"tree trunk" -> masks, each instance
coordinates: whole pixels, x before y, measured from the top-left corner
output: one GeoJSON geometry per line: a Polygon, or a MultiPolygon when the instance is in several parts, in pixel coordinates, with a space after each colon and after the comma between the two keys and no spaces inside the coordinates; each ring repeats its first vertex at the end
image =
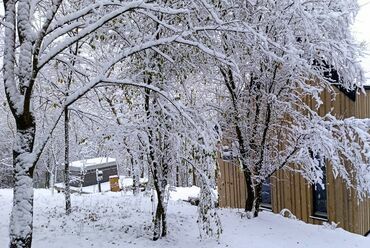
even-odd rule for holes
{"type": "MultiPolygon", "coordinates": [[[[240,114],[238,103],[239,99],[238,99],[236,91],[236,87],[232,71],[230,67],[228,67],[225,69],[221,68],[221,72],[224,78],[224,81],[230,95],[232,102],[234,114],[233,115],[235,130],[239,147],[239,153],[242,160],[242,167],[244,172],[246,187],[246,193],[245,212],[254,212],[254,208],[255,192],[253,186],[252,175],[245,161],[249,160],[247,152],[245,145],[246,145],[242,132],[242,128],[240,126],[240,114]]],[[[259,107],[256,111],[256,116],[260,115],[259,114],[259,107]]],[[[253,144],[255,142],[248,142],[253,144]]]]}
{"type": "MultiPolygon", "coordinates": [[[[13,191],[13,205],[10,222],[10,248],[30,248],[32,243],[33,223],[33,185],[32,175],[31,171],[23,168],[19,168],[15,170],[15,183],[13,191]]],[[[19,161],[16,166],[25,167],[26,161],[19,161]],[[21,165],[23,162],[23,166],[21,165]]]]}
{"type": "Polygon", "coordinates": [[[153,240],[155,241],[162,237],[166,235],[166,230],[167,228],[163,225],[166,224],[164,213],[165,212],[162,199],[163,197],[160,191],[156,186],[155,188],[157,195],[157,199],[158,201],[155,214],[153,221],[154,226],[153,231],[153,240]]]}
{"type": "Polygon", "coordinates": [[[253,215],[254,217],[258,217],[258,214],[260,210],[260,206],[262,201],[262,182],[261,182],[257,184],[256,185],[254,188],[255,192],[254,193],[254,210],[253,215]]]}
{"type": "MultiPolygon", "coordinates": [[[[130,161],[131,165],[130,176],[132,177],[133,181],[132,190],[133,188],[133,193],[134,195],[138,195],[140,191],[140,181],[138,168],[134,167],[138,165],[135,165],[134,153],[132,153],[131,149],[127,149],[127,151],[130,156],[130,161]]],[[[126,140],[125,143],[127,146],[126,140]]]]}
{"type": "Polygon", "coordinates": [[[163,212],[162,215],[162,232],[161,236],[164,237],[167,235],[167,219],[166,210],[162,207],[163,212]]]}
{"type": "Polygon", "coordinates": [[[45,188],[48,189],[50,188],[50,173],[51,172],[47,171],[45,173],[45,188]]]}
{"type": "MultiPolygon", "coordinates": [[[[153,180],[154,187],[157,195],[157,204],[156,211],[153,218],[153,241],[157,240],[162,237],[166,236],[167,233],[166,210],[164,199],[165,199],[165,191],[168,181],[167,182],[168,174],[168,165],[162,162],[158,163],[157,157],[154,147],[160,147],[161,139],[154,135],[159,133],[158,129],[153,130],[149,124],[148,128],[149,148],[149,165],[151,169],[153,180]]],[[[145,104],[146,117],[149,121],[153,118],[150,106],[150,90],[146,89],[145,104]]],[[[147,84],[151,84],[151,79],[149,76],[147,84]]]]}
{"type": "Polygon", "coordinates": [[[33,116],[30,114],[28,115],[22,115],[16,119],[17,129],[16,143],[13,150],[14,179],[15,183],[13,191],[13,206],[10,219],[10,248],[30,248],[32,243],[33,223],[33,174],[35,166],[35,159],[32,155],[36,130],[33,116]]]}
{"type": "Polygon", "coordinates": [[[51,191],[52,195],[54,195],[54,183],[55,185],[54,179],[55,177],[54,172],[53,170],[50,174],[50,178],[49,179],[51,191]]]}
{"type": "MultiPolygon", "coordinates": [[[[157,202],[156,212],[153,221],[154,226],[153,235],[153,240],[155,241],[162,237],[166,236],[167,232],[167,226],[165,210],[164,203],[164,189],[165,189],[160,181],[159,183],[158,170],[156,169],[153,170],[154,186],[157,196],[158,204],[157,202]]],[[[155,162],[156,165],[152,165],[154,166],[158,166],[155,162]]]]}
{"type": "Polygon", "coordinates": [[[65,152],[64,157],[65,155],[64,164],[65,164],[64,171],[64,177],[65,191],[64,189],[65,197],[65,207],[66,213],[68,216],[71,212],[71,202],[70,185],[70,181],[69,160],[69,118],[68,107],[65,107],[64,113],[65,121],[64,119],[65,143],[65,152]]]}
{"type": "Polygon", "coordinates": [[[192,168],[192,186],[197,186],[196,174],[194,168],[192,168]]]}
{"type": "Polygon", "coordinates": [[[251,212],[253,209],[255,194],[254,190],[252,186],[252,180],[250,172],[246,169],[244,169],[244,173],[246,185],[246,196],[245,211],[247,212],[251,212]]]}
{"type": "Polygon", "coordinates": [[[138,195],[140,191],[140,180],[138,171],[134,169],[133,174],[133,193],[134,195],[138,195]]]}

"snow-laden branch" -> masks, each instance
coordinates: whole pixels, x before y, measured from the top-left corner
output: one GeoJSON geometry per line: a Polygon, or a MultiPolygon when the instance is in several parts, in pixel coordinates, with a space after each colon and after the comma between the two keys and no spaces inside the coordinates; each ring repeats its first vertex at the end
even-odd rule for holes
{"type": "Polygon", "coordinates": [[[43,25],[42,26],[41,30],[38,33],[35,46],[36,48],[40,48],[42,42],[44,38],[47,33],[47,31],[49,28],[58,10],[63,1],[64,0],[52,0],[51,8],[48,10],[47,11],[46,18],[43,25]]]}
{"type": "Polygon", "coordinates": [[[42,153],[44,150],[48,142],[51,138],[53,133],[57,126],[64,112],[64,108],[61,108],[56,115],[56,119],[52,122],[53,124],[52,125],[43,137],[41,141],[38,143],[36,143],[35,147],[32,153],[32,157],[34,158],[34,164],[36,164],[40,158],[42,153]]]}
{"type": "Polygon", "coordinates": [[[44,50],[51,45],[54,40],[58,38],[77,27],[78,27],[83,25],[87,27],[81,29],[75,36],[69,37],[64,39],[61,43],[50,49],[46,54],[41,57],[37,68],[40,69],[47,63],[57,55],[68,47],[92,33],[101,27],[105,24],[117,17],[129,11],[137,9],[142,9],[148,11],[154,11],[172,15],[179,14],[184,14],[190,12],[186,9],[175,9],[166,7],[162,7],[156,4],[149,4],[142,0],[138,1],[134,1],[122,4],[123,3],[119,4],[115,2],[109,2],[91,6],[87,8],[77,12],[71,15],[68,19],[78,20],[80,16],[88,14],[91,10],[97,7],[102,7],[104,4],[120,6],[118,9],[111,11],[98,19],[93,24],[89,23],[88,24],[80,22],[73,22],[67,26],[59,25],[60,29],[55,29],[55,31],[51,32],[43,46],[43,51],[44,50]]]}
{"type": "MultiPolygon", "coordinates": [[[[54,47],[45,55],[40,58],[37,68],[40,69],[47,63],[61,52],[76,42],[80,40],[98,29],[106,23],[128,11],[134,8],[136,8],[143,4],[143,1],[134,1],[136,2],[131,2],[120,8],[109,13],[102,17],[94,23],[79,31],[77,35],[70,37],[66,38],[59,44],[54,47]]],[[[61,33],[54,36],[56,37],[60,37],[61,33]]]]}
{"type": "MultiPolygon", "coordinates": [[[[124,59],[136,53],[144,50],[150,48],[163,44],[167,44],[175,40],[180,36],[177,35],[169,37],[150,41],[127,49],[123,52],[105,64],[104,65],[100,75],[97,76],[84,86],[83,86],[77,91],[69,95],[66,99],[63,105],[63,108],[72,104],[83,96],[93,88],[99,84],[103,82],[117,83],[122,84],[144,87],[146,85],[134,84],[131,79],[125,80],[110,80],[109,78],[103,77],[104,73],[108,72],[110,68],[124,59]]],[[[38,148],[34,150],[35,157],[39,158],[46,144],[57,123],[55,123],[49,132],[46,132],[50,134],[45,136],[38,144],[38,148]]],[[[191,118],[181,111],[179,107],[179,110],[192,125],[196,127],[191,118]]],[[[63,113],[62,109],[58,116],[57,121],[59,121],[60,117],[63,113]]],[[[162,92],[158,89],[152,87],[152,90],[156,90],[158,93],[162,92]]],[[[163,91],[162,94],[166,94],[163,91]]],[[[169,97],[166,99],[170,99],[169,97]]]]}
{"type": "Polygon", "coordinates": [[[206,46],[202,43],[198,41],[194,40],[190,40],[180,37],[176,39],[176,42],[190,46],[192,46],[197,48],[206,54],[207,54],[217,59],[223,63],[230,66],[235,70],[238,71],[238,68],[235,63],[233,63],[230,59],[232,58],[227,57],[225,54],[210,48],[206,46]]]}
{"type": "Polygon", "coordinates": [[[151,90],[157,93],[163,97],[173,105],[180,114],[182,116],[195,128],[198,129],[198,127],[194,122],[192,118],[187,114],[180,105],[171,99],[173,98],[169,96],[168,93],[155,86],[147,84],[139,83],[135,83],[134,81],[128,80],[127,81],[116,79],[112,79],[106,78],[108,79],[101,79],[101,82],[105,83],[114,84],[125,85],[130,86],[134,86],[139,88],[143,88],[151,90]]]}
{"type": "Polygon", "coordinates": [[[8,37],[5,41],[4,49],[3,70],[3,77],[4,81],[5,91],[10,108],[14,115],[20,115],[23,111],[23,98],[20,93],[16,83],[15,72],[15,66],[16,62],[15,57],[16,56],[15,49],[16,46],[15,41],[16,14],[15,5],[15,1],[11,0],[4,3],[5,11],[5,22],[10,25],[5,26],[5,37],[8,37]]]}
{"type": "Polygon", "coordinates": [[[105,78],[104,74],[108,72],[111,67],[120,62],[124,59],[134,54],[156,46],[170,43],[177,39],[179,35],[175,35],[170,37],[158,39],[159,40],[151,40],[126,49],[115,57],[103,65],[103,69],[100,71],[100,75],[90,81],[90,82],[68,97],[65,102],[65,106],[70,105],[98,84],[105,78]]]}

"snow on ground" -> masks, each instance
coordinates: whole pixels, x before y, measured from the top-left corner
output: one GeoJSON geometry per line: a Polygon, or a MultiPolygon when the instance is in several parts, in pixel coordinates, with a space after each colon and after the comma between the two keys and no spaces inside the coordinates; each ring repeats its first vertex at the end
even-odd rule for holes
{"type": "Polygon", "coordinates": [[[177,187],[173,190],[171,190],[170,197],[170,199],[174,201],[183,200],[188,200],[189,197],[198,197],[198,196],[200,192],[200,188],[195,186],[191,186],[193,187],[177,187]]]}
{"type": "MultiPolygon", "coordinates": [[[[99,185],[95,184],[94,185],[82,187],[83,188],[78,187],[70,186],[70,188],[72,192],[91,193],[98,193],[99,191],[98,186],[99,185]]],[[[133,179],[128,177],[122,176],[120,176],[119,182],[120,188],[124,190],[125,191],[129,189],[129,188],[133,186],[133,179]]],[[[110,191],[110,181],[101,183],[101,189],[104,193],[110,191]]],[[[65,188],[63,182],[59,183],[56,183],[55,186],[56,188],[63,189],[65,188]]],[[[139,180],[140,184],[144,184],[148,182],[148,178],[140,178],[139,180]]],[[[198,189],[198,194],[199,192],[199,187],[198,189]]]]}
{"type": "MultiPolygon", "coordinates": [[[[267,212],[263,212],[260,217],[250,220],[243,218],[237,210],[224,209],[220,211],[224,232],[219,242],[212,240],[200,241],[198,237],[197,214],[197,208],[181,200],[169,202],[168,214],[169,236],[156,242],[150,240],[151,236],[150,228],[152,207],[149,196],[142,195],[137,197],[128,194],[108,192],[103,194],[72,195],[73,212],[69,217],[65,216],[63,208],[64,204],[62,193],[51,195],[50,191],[37,189],[35,193],[35,215],[33,248],[40,248],[77,248],[97,247],[101,248],[120,247],[137,247],[190,248],[194,247],[201,248],[227,247],[236,248],[249,247],[253,248],[294,247],[333,247],[338,248],[370,247],[370,239],[338,229],[333,230],[325,227],[306,224],[302,222],[285,218],[281,216],[267,212]]],[[[12,202],[12,190],[0,190],[0,247],[7,247],[9,218],[12,202]]],[[[185,199],[189,196],[195,196],[197,188],[193,187],[189,189],[180,188],[172,195],[171,199],[185,199]]]]}

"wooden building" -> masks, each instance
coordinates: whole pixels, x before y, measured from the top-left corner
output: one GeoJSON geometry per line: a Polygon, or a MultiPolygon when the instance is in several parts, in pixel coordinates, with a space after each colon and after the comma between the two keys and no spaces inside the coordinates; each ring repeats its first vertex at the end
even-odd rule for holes
{"type": "Polygon", "coordinates": [[[81,186],[81,182],[83,187],[97,184],[96,170],[102,171],[102,178],[101,183],[110,181],[108,176],[117,175],[117,166],[115,158],[103,157],[99,157],[90,159],[75,161],[70,164],[70,172],[72,180],[71,181],[71,186],[77,187],[81,186]]]}
{"type": "MultiPolygon", "coordinates": [[[[277,213],[284,209],[288,209],[299,219],[312,224],[322,224],[323,222],[336,223],[342,228],[351,232],[363,235],[368,235],[370,231],[370,197],[361,202],[357,197],[357,194],[354,189],[348,188],[344,182],[339,178],[334,178],[329,161],[326,164],[327,167],[324,179],[326,186],[324,190],[319,185],[310,185],[302,176],[297,173],[281,170],[276,173],[263,185],[262,200],[262,207],[277,213]]],[[[219,203],[219,207],[240,208],[244,208],[246,197],[246,192],[244,176],[239,165],[230,160],[224,160],[220,158],[219,163],[220,175],[218,179],[219,203]]],[[[367,95],[363,94],[349,94],[344,93],[339,90],[335,101],[331,101],[331,95],[325,91],[322,95],[323,105],[319,110],[320,114],[324,114],[333,109],[333,113],[339,118],[342,118],[354,116],[360,118],[370,118],[370,87],[365,88],[367,95]]]]}

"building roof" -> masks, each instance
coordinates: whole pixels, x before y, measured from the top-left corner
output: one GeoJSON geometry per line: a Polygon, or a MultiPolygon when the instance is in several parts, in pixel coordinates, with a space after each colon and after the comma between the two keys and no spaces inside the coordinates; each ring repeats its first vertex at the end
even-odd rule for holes
{"type": "Polygon", "coordinates": [[[90,170],[96,169],[103,168],[116,165],[116,160],[115,158],[105,157],[99,157],[95,158],[87,159],[84,160],[74,161],[70,163],[70,169],[71,171],[90,170]]]}

